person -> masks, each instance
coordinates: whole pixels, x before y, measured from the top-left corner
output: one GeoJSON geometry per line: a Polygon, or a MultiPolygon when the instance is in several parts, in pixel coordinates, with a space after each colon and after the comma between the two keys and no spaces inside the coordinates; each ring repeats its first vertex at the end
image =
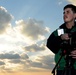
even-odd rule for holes
{"type": "MultiPolygon", "coordinates": [[[[66,4],[68,5],[64,6],[63,11],[63,17],[64,23],[60,25],[58,29],[54,30],[48,38],[47,41],[46,45],[48,49],[49,48],[55,55],[55,63],[57,64],[58,61],[62,54],[63,54],[62,58],[59,63],[56,69],[56,75],[65,75],[61,73],[64,73],[64,70],[66,70],[66,66],[67,62],[65,61],[69,61],[71,58],[72,60],[68,63],[71,64],[69,63],[73,62],[73,64],[70,65],[73,66],[74,70],[73,68],[71,72],[73,75],[76,75],[76,46],[75,48],[76,44],[76,35],[75,37],[76,33],[75,34],[76,30],[76,20],[75,22],[76,18],[76,6],[72,4],[66,4]],[[75,44],[72,44],[72,40],[74,43],[75,44]],[[67,60],[67,57],[71,57],[69,58],[67,60]],[[74,61],[75,62],[71,61],[74,60],[74,61]],[[73,39],[74,37],[74,41],[73,39]]],[[[67,75],[69,75],[68,73],[67,75]]]]}

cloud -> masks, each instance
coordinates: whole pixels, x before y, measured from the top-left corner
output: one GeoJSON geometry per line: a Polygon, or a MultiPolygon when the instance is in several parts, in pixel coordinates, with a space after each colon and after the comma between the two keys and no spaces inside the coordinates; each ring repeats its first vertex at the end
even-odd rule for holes
{"type": "Polygon", "coordinates": [[[54,56],[52,55],[48,55],[44,56],[37,57],[39,58],[35,60],[42,63],[43,63],[46,69],[52,69],[54,66],[54,56]]]}
{"type": "Polygon", "coordinates": [[[76,0],[66,0],[75,5],[76,5],[76,0]]]}
{"type": "MultiPolygon", "coordinates": [[[[13,26],[11,23],[11,21],[13,18],[13,17],[4,7],[0,7],[0,35],[1,33],[0,38],[0,66],[1,66],[0,68],[2,72],[9,72],[24,71],[40,71],[42,68],[42,70],[47,69],[45,70],[49,69],[49,66],[46,66],[50,64],[46,63],[45,64],[45,60],[43,63],[44,57],[43,59],[44,55],[43,57],[39,57],[40,53],[41,52],[45,51],[46,47],[45,49],[45,44],[42,42],[45,42],[46,37],[44,36],[48,35],[46,34],[50,32],[48,27],[44,26],[44,22],[43,21],[39,21],[35,19],[22,20],[16,21],[16,25],[13,26]],[[40,58],[38,59],[35,61],[34,62],[35,58],[36,57],[40,58]],[[34,59],[34,60],[31,59],[33,55],[34,59]],[[37,53],[39,53],[38,55],[37,57],[37,53]],[[7,32],[4,34],[2,33],[7,32]],[[29,41],[30,40],[32,41],[29,41]]],[[[47,55],[46,56],[47,58],[47,55]]]]}
{"type": "Polygon", "coordinates": [[[53,56],[49,55],[48,56],[46,55],[47,56],[44,56],[40,57],[42,56],[39,57],[35,60],[29,60],[18,62],[21,64],[19,70],[25,72],[29,71],[32,72],[44,71],[48,71],[54,68],[55,64],[54,63],[53,56]],[[51,58],[48,58],[49,57],[51,58]]]}
{"type": "Polygon", "coordinates": [[[10,27],[10,23],[13,18],[13,17],[4,7],[0,6],[0,34],[6,31],[7,28],[10,27]]]}
{"type": "Polygon", "coordinates": [[[10,51],[9,53],[1,54],[0,55],[0,61],[1,59],[0,64],[1,65],[0,69],[6,72],[11,72],[22,71],[26,72],[27,71],[33,71],[31,72],[40,71],[45,71],[43,70],[47,71],[51,69],[53,69],[54,65],[53,62],[54,64],[53,56],[51,55],[42,56],[38,56],[35,60],[33,59],[34,60],[30,59],[30,58],[26,53],[18,54],[14,52],[11,53],[10,51]],[[7,59],[7,60],[6,61],[6,59],[7,59]]]}
{"type": "MultiPolygon", "coordinates": [[[[68,2],[72,4],[76,5],[76,0],[65,0],[68,2]]],[[[59,0],[58,4],[60,5],[66,1],[64,0],[59,0]]]]}
{"type": "Polygon", "coordinates": [[[47,56],[41,56],[39,57],[34,61],[29,62],[29,66],[31,67],[26,69],[29,71],[33,70],[31,71],[37,71],[42,70],[40,71],[44,70],[42,71],[46,70],[47,71],[53,69],[53,68],[55,64],[54,65],[54,61],[53,58],[54,60],[53,56],[49,55],[45,55],[47,56]]]}
{"type": "Polygon", "coordinates": [[[29,59],[28,55],[25,53],[21,53],[23,54],[15,53],[13,50],[12,52],[6,53],[1,53],[0,55],[0,59],[25,59],[23,60],[29,59]]]}
{"type": "Polygon", "coordinates": [[[4,54],[0,54],[0,59],[19,59],[21,57],[17,54],[14,54],[6,53],[4,54]]]}
{"type": "Polygon", "coordinates": [[[21,57],[21,59],[26,59],[24,60],[29,59],[28,55],[26,53],[24,53],[20,55],[21,57]]]}
{"type": "Polygon", "coordinates": [[[28,62],[29,64],[28,59],[30,62],[31,60],[30,61],[28,55],[24,53],[23,54],[19,54],[14,52],[11,53],[11,52],[8,53],[6,53],[2,54],[4,53],[0,54],[0,61],[1,59],[0,64],[0,68],[2,71],[9,72],[15,72],[21,70],[23,71],[24,68],[23,67],[24,63],[26,67],[28,62]],[[16,68],[16,69],[15,70],[15,68],[16,68]]]}
{"type": "Polygon", "coordinates": [[[44,51],[45,49],[45,45],[41,45],[41,46],[36,44],[32,44],[32,45],[27,46],[23,49],[26,51],[33,52],[40,51],[44,51]]]}
{"type": "Polygon", "coordinates": [[[21,33],[25,36],[26,36],[31,39],[33,40],[44,39],[46,37],[44,35],[49,32],[49,28],[44,26],[43,23],[43,21],[38,21],[34,19],[29,19],[25,21],[23,20],[16,21],[17,27],[17,29],[19,29],[21,33]]]}
{"type": "Polygon", "coordinates": [[[0,61],[0,66],[3,65],[4,65],[6,64],[2,61],[0,61]]]}
{"type": "Polygon", "coordinates": [[[9,60],[9,63],[17,64],[21,63],[21,60],[19,59],[12,59],[14,60],[9,60]]]}

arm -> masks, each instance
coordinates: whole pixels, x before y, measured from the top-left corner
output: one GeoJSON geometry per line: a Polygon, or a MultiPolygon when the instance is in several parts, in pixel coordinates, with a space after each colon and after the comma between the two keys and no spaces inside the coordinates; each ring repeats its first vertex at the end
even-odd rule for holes
{"type": "Polygon", "coordinates": [[[52,52],[56,54],[59,50],[60,49],[60,45],[62,41],[60,36],[55,36],[54,33],[52,33],[47,40],[47,44],[46,45],[52,52]]]}

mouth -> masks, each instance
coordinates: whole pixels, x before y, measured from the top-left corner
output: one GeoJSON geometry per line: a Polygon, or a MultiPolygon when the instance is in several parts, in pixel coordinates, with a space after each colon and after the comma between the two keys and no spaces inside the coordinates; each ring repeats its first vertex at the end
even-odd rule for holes
{"type": "Polygon", "coordinates": [[[64,15],[64,19],[67,19],[69,17],[65,16],[64,15]]]}

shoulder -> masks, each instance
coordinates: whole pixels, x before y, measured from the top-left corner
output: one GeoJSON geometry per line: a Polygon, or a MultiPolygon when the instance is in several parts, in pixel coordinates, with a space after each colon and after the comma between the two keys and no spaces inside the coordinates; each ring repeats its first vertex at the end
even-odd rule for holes
{"type": "Polygon", "coordinates": [[[62,24],[58,27],[60,28],[55,29],[51,34],[51,35],[58,36],[58,29],[64,29],[65,27],[65,23],[62,24]]]}
{"type": "Polygon", "coordinates": [[[58,29],[65,29],[66,28],[65,23],[64,23],[60,25],[59,28],[53,31],[53,34],[58,36],[58,29]]]}
{"type": "Polygon", "coordinates": [[[65,26],[66,28],[65,23],[62,24],[58,27],[61,28],[65,28],[65,26]]]}
{"type": "Polygon", "coordinates": [[[58,36],[58,32],[56,31],[59,29],[54,30],[51,34],[51,35],[56,36],[58,36]]]}

